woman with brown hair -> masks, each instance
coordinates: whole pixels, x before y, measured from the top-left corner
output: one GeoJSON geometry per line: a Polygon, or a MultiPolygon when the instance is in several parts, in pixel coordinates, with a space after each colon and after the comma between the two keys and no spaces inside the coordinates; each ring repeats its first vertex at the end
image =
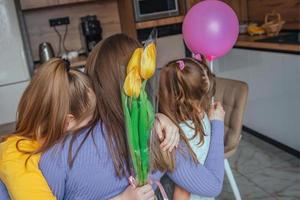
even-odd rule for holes
{"type": "MultiPolygon", "coordinates": [[[[51,157],[55,148],[50,149],[47,153],[43,154],[40,164],[41,169],[51,189],[58,199],[109,199],[125,190],[128,185],[128,178],[131,174],[130,158],[128,152],[127,145],[120,93],[120,81],[124,79],[125,75],[125,68],[134,50],[141,45],[135,40],[123,34],[117,34],[110,37],[105,40],[95,48],[90,56],[86,68],[87,74],[91,78],[97,101],[96,118],[95,125],[92,132],[83,131],[67,140],[62,150],[61,156],[51,157]]],[[[215,196],[221,191],[224,171],[220,170],[223,162],[217,162],[219,166],[215,166],[211,162],[206,166],[195,163],[187,150],[186,146],[183,142],[180,146],[180,151],[176,151],[175,164],[175,170],[168,174],[178,185],[195,194],[207,196],[215,196]]],[[[224,155],[223,145],[224,123],[217,121],[212,124],[212,144],[209,153],[209,157],[220,161],[224,155]]],[[[179,129],[162,114],[158,114],[159,120],[164,134],[159,134],[161,137],[172,138],[171,141],[176,141],[175,133],[179,129]]],[[[157,180],[161,177],[162,173],[154,173],[151,178],[157,180]]],[[[167,145],[167,148],[175,146],[176,142],[167,145]]]]}

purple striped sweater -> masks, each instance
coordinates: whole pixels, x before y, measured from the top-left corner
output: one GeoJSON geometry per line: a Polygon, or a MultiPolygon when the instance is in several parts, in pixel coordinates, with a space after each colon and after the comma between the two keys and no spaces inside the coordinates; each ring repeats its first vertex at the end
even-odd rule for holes
{"type": "MultiPolygon", "coordinates": [[[[93,138],[90,134],[79,152],[71,169],[68,166],[68,153],[69,139],[63,146],[59,144],[55,146],[42,155],[40,162],[40,167],[52,191],[56,196],[58,200],[95,200],[110,199],[125,190],[128,185],[127,177],[119,178],[115,175],[114,166],[108,148],[105,141],[105,131],[99,122],[94,130],[93,138]]],[[[170,178],[176,183],[190,192],[201,196],[214,197],[218,195],[222,189],[224,172],[224,146],[223,142],[224,134],[224,123],[215,119],[212,123],[212,130],[210,148],[204,165],[196,164],[188,153],[187,148],[182,144],[179,146],[184,150],[176,153],[176,167],[174,173],[167,173],[170,178]]],[[[85,129],[75,141],[73,149],[76,149],[85,136],[85,129]]],[[[5,187],[0,181],[0,199],[6,200],[5,187]]],[[[151,175],[152,179],[159,180],[164,173],[156,172],[151,175]]]]}

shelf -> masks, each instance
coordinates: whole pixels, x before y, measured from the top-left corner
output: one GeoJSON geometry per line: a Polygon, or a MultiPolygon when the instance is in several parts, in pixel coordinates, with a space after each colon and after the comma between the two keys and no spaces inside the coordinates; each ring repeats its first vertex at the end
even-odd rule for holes
{"type": "Polygon", "coordinates": [[[256,36],[240,35],[236,44],[235,43],[235,47],[245,48],[252,49],[258,49],[274,51],[286,52],[299,54],[300,52],[300,45],[294,44],[290,44],[272,43],[262,42],[258,42],[255,40],[262,39],[269,37],[264,35],[260,36],[256,36]]]}
{"type": "Polygon", "coordinates": [[[160,19],[147,21],[141,22],[136,23],[135,25],[137,30],[141,29],[150,28],[154,27],[167,25],[181,23],[183,22],[184,16],[177,16],[175,17],[164,18],[160,19]]]}

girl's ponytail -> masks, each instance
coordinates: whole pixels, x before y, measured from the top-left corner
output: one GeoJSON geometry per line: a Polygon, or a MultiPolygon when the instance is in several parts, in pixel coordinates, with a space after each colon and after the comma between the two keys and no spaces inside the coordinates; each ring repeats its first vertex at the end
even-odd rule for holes
{"type": "Polygon", "coordinates": [[[92,114],[95,106],[91,100],[92,88],[91,82],[85,74],[74,69],[70,69],[69,63],[61,59],[55,58],[42,65],[37,71],[29,85],[23,94],[18,107],[16,129],[15,134],[30,139],[40,141],[40,148],[33,152],[25,152],[19,145],[22,140],[17,143],[17,147],[19,151],[32,155],[38,153],[44,152],[55,144],[66,135],[67,114],[72,114],[76,120],[81,118],[87,113],[92,114]]]}

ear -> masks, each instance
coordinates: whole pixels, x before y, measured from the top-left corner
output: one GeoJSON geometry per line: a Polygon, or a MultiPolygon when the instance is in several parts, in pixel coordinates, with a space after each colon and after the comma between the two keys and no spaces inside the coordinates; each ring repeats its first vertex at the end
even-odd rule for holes
{"type": "Polygon", "coordinates": [[[76,122],[75,118],[72,114],[68,114],[66,120],[66,124],[65,125],[66,131],[70,131],[72,129],[76,126],[76,122]]]}

